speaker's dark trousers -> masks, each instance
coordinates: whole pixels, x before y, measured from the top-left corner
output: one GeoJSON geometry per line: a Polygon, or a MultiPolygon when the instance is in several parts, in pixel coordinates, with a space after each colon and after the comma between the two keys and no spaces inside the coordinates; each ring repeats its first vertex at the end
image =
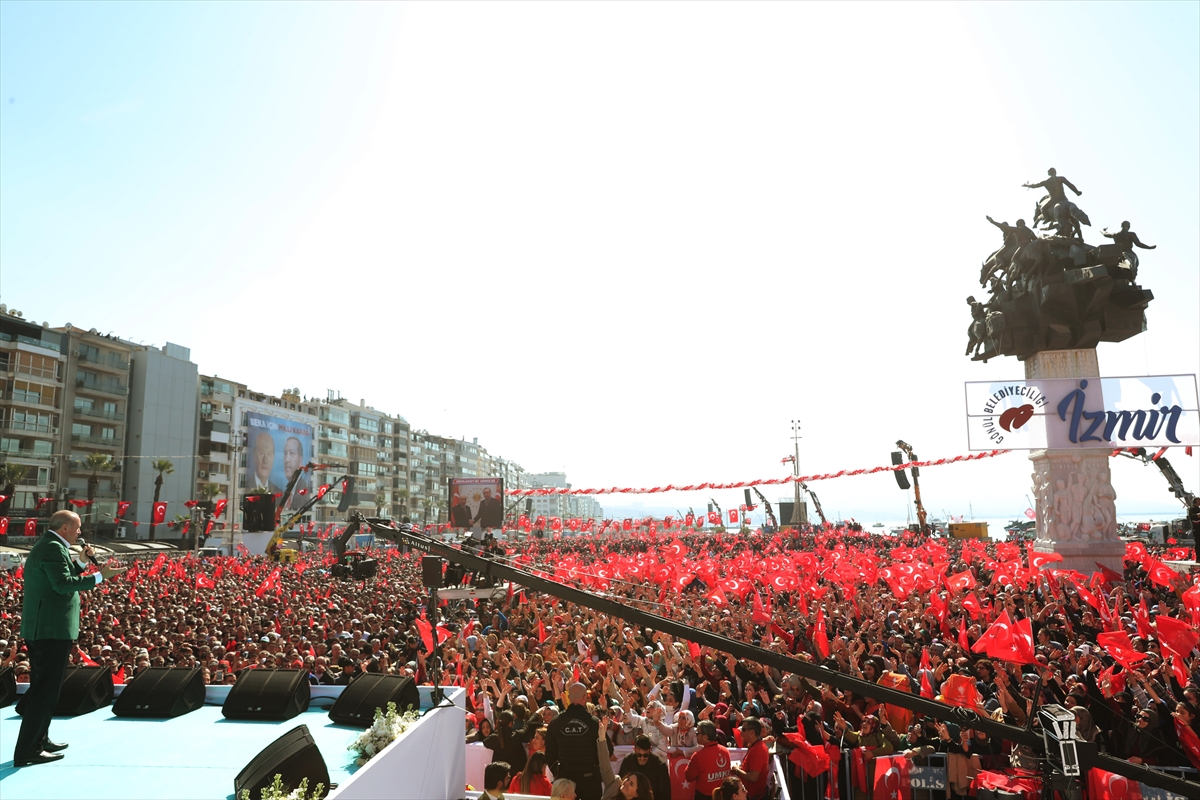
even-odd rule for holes
{"type": "Polygon", "coordinates": [[[22,699],[22,722],[14,753],[14,760],[19,760],[33,756],[40,752],[48,738],[48,732],[53,713],[58,703],[73,641],[68,639],[28,640],[30,667],[30,686],[22,699]]]}

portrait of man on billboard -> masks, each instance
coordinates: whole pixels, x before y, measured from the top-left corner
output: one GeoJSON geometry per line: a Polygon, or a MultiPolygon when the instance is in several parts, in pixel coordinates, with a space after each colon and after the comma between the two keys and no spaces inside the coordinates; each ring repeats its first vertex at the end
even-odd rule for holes
{"type": "Polygon", "coordinates": [[[489,487],[482,488],[483,496],[474,520],[483,530],[500,528],[503,523],[503,502],[501,498],[493,495],[493,489],[489,487]]]}
{"type": "MultiPolygon", "coordinates": [[[[306,464],[305,449],[302,440],[296,436],[288,436],[284,443],[283,458],[283,472],[285,481],[290,481],[295,472],[306,464]]],[[[308,501],[312,486],[311,475],[307,472],[302,472],[294,485],[292,493],[287,508],[298,508],[308,501]]]]}
{"type": "Polygon", "coordinates": [[[266,488],[272,493],[278,493],[283,490],[272,478],[276,457],[275,443],[270,433],[266,431],[259,431],[251,436],[251,448],[248,459],[248,471],[246,483],[247,490],[252,491],[260,487],[266,488]]]}
{"type": "Polygon", "coordinates": [[[472,527],[472,513],[465,497],[457,493],[452,496],[450,515],[450,521],[452,526],[456,529],[466,529],[472,527]]]}

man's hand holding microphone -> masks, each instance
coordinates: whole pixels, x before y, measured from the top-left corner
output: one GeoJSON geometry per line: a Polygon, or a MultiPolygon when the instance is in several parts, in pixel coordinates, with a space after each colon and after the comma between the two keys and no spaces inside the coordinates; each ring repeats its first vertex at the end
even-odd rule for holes
{"type": "Polygon", "coordinates": [[[108,580],[129,568],[126,566],[112,567],[100,565],[96,559],[94,549],[80,537],[77,541],[81,547],[83,555],[95,566],[98,568],[103,580],[108,580]]]}

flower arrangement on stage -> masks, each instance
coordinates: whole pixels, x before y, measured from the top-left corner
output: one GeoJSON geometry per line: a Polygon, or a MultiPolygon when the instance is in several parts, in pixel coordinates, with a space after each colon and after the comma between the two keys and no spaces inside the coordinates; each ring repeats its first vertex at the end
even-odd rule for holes
{"type": "Polygon", "coordinates": [[[346,748],[356,753],[355,765],[360,767],[415,724],[419,718],[419,713],[413,709],[401,714],[398,710],[395,702],[390,702],[385,713],[382,709],[376,708],[373,726],[361,734],[346,748]]]}
{"type": "MultiPolygon", "coordinates": [[[[318,783],[312,792],[308,793],[308,779],[304,778],[295,790],[289,790],[283,782],[281,774],[275,774],[273,783],[261,790],[260,800],[320,800],[324,794],[324,783],[318,783]]],[[[238,800],[252,800],[249,789],[244,789],[238,797],[238,800]]]]}

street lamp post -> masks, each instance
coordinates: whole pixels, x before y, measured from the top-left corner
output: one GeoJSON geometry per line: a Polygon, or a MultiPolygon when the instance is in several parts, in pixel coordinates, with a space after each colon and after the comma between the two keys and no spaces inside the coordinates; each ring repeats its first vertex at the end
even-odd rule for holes
{"type": "Polygon", "coordinates": [[[794,497],[793,512],[789,524],[799,526],[801,523],[800,506],[801,502],[799,475],[798,443],[801,437],[801,421],[793,419],[792,422],[792,436],[794,443],[793,472],[794,476],[794,497]]]}

